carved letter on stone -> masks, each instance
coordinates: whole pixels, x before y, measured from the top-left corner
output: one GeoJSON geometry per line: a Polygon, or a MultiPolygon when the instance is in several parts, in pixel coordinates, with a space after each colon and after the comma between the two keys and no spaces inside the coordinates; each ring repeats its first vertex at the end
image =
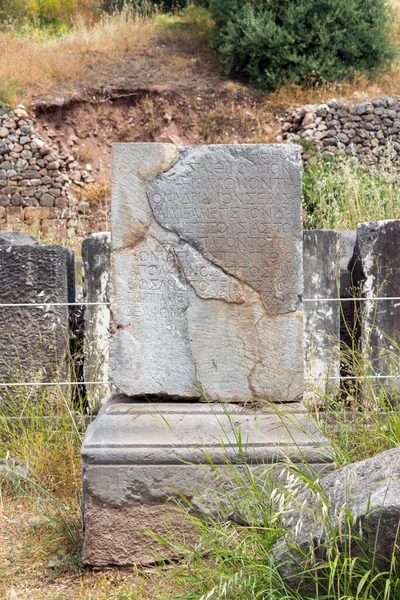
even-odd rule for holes
{"type": "Polygon", "coordinates": [[[206,398],[233,402],[250,400],[291,401],[300,400],[303,391],[301,163],[299,147],[284,145],[223,145],[183,148],[167,144],[115,144],[114,148],[112,218],[112,263],[115,293],[110,354],[110,369],[114,387],[128,396],[157,396],[161,398],[206,398]]]}

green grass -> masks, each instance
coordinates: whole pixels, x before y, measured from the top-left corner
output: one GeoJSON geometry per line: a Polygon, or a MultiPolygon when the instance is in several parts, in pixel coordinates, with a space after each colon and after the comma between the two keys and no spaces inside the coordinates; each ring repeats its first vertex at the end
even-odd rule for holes
{"type": "MultiPolygon", "coordinates": [[[[179,562],[155,567],[151,576],[155,578],[148,590],[138,575],[138,583],[124,584],[111,596],[118,600],[149,599],[200,600],[302,600],[315,598],[330,600],[400,600],[399,574],[395,557],[390,568],[379,570],[373,550],[365,550],[351,514],[345,512],[330,512],[328,499],[319,483],[318,475],[304,464],[301,469],[287,461],[286,476],[277,481],[271,465],[260,465],[255,469],[245,464],[246,441],[240,430],[234,429],[238,451],[242,456],[240,469],[226,461],[222,468],[229,471],[231,484],[225,491],[204,490],[204,501],[221,508],[205,518],[195,517],[189,502],[181,504],[200,533],[197,545],[193,548],[175,539],[157,539],[168,546],[173,545],[182,557],[179,562]],[[304,577],[309,591],[293,589],[283,575],[281,561],[273,552],[274,545],[286,535],[286,519],[294,514],[298,519],[310,509],[299,492],[307,492],[314,498],[317,509],[313,510],[317,522],[326,521],[328,533],[322,559],[316,564],[312,551],[301,549],[304,555],[304,577]],[[343,524],[339,533],[336,525],[339,518],[343,524]],[[352,550],[359,545],[361,552],[356,556],[352,550]]],[[[57,557],[57,565],[46,574],[49,581],[56,581],[66,572],[70,578],[81,572],[80,463],[79,453],[84,430],[81,413],[71,408],[70,399],[61,389],[48,394],[22,388],[3,397],[0,412],[0,457],[8,459],[11,477],[0,486],[0,502],[8,499],[30,505],[30,512],[39,516],[24,552],[25,561],[34,561],[38,553],[57,557]],[[23,465],[27,473],[18,475],[15,464],[23,465]]],[[[331,442],[337,467],[371,456],[400,444],[400,410],[393,400],[396,393],[385,385],[370,382],[361,386],[348,386],[339,397],[320,393],[312,409],[321,429],[331,442]]],[[[360,356],[356,347],[341,359],[347,360],[356,376],[371,374],[371,366],[360,356]]],[[[392,368],[400,373],[400,352],[398,346],[389,345],[392,368]]],[[[69,593],[43,597],[72,599],[69,593]]],[[[75,597],[95,600],[98,596],[91,593],[75,597]]]]}
{"type": "Polygon", "coordinates": [[[309,229],[356,229],[359,223],[379,220],[400,218],[400,172],[390,155],[390,148],[382,166],[366,168],[355,157],[341,156],[329,159],[319,158],[305,168],[303,176],[304,218],[304,228],[309,229]]]}
{"type": "MultiPolygon", "coordinates": [[[[287,477],[280,480],[278,487],[271,465],[260,466],[255,470],[245,464],[245,449],[239,430],[237,434],[237,446],[243,458],[240,471],[227,460],[224,467],[230,470],[232,486],[223,493],[223,502],[219,493],[209,489],[204,492],[211,505],[226,506],[226,514],[220,511],[217,517],[204,519],[191,517],[200,534],[200,539],[196,548],[180,546],[182,561],[168,576],[180,591],[173,596],[174,600],[310,600],[315,598],[330,600],[400,600],[400,573],[396,557],[392,556],[392,565],[380,568],[373,548],[366,548],[354,516],[342,507],[332,507],[319,482],[319,475],[306,465],[299,467],[287,461],[287,477]],[[302,588],[292,587],[293,583],[284,577],[281,560],[274,552],[274,545],[279,540],[287,539],[287,544],[296,544],[296,539],[287,535],[286,522],[291,515],[300,520],[311,511],[317,525],[325,523],[325,543],[321,545],[318,561],[312,547],[298,549],[303,556],[302,588]],[[303,503],[306,491],[313,500],[313,504],[303,503]]],[[[345,385],[339,395],[322,394],[319,389],[310,387],[309,392],[314,392],[314,402],[310,408],[322,431],[330,441],[334,456],[334,463],[337,468],[372,456],[400,445],[400,408],[398,402],[399,392],[388,384],[367,379],[359,385],[345,385]]],[[[355,347],[343,353],[342,358],[356,378],[374,374],[373,369],[355,347]]],[[[388,344],[387,359],[394,371],[400,372],[400,348],[392,342],[388,344]]],[[[164,540],[165,544],[177,545],[177,540],[164,540]]]]}
{"type": "MultiPolygon", "coordinates": [[[[236,494],[236,502],[226,494],[230,512],[234,506],[235,519],[205,519],[191,518],[201,533],[197,548],[181,547],[182,561],[169,575],[180,591],[171,597],[175,600],[301,600],[314,598],[336,600],[395,600],[400,598],[400,580],[395,557],[391,568],[378,568],[374,551],[365,547],[352,515],[345,511],[331,512],[328,499],[318,481],[317,475],[305,474],[294,465],[288,464],[288,477],[277,485],[270,466],[260,467],[255,471],[246,466],[240,471],[229,465],[236,494]],[[286,534],[285,521],[291,515],[300,520],[309,509],[300,493],[308,490],[315,500],[313,515],[317,523],[326,522],[326,540],[321,549],[322,560],[316,560],[311,549],[298,549],[303,555],[304,570],[300,575],[306,583],[299,589],[293,588],[283,575],[281,562],[274,555],[274,544],[286,534]],[[355,547],[360,549],[358,555],[353,555],[355,547]],[[338,520],[343,524],[337,529],[338,520]]],[[[387,446],[398,445],[400,441],[397,419],[389,410],[379,424],[379,418],[368,418],[378,407],[371,407],[362,413],[362,417],[369,421],[360,431],[358,419],[348,420],[346,428],[332,427],[328,418],[325,424],[325,433],[342,439],[333,446],[338,452],[338,462],[346,458],[355,458],[357,442],[361,455],[365,454],[365,444],[360,439],[368,430],[371,435],[370,455],[375,451],[374,441],[381,436],[384,424],[389,425],[394,418],[393,437],[387,440],[387,446]],[[352,452],[343,453],[350,434],[358,432],[352,443],[352,452]]],[[[295,539],[288,537],[288,544],[295,544],[295,539]]],[[[221,500],[215,495],[215,503],[221,500]]]]}
{"type": "Polygon", "coordinates": [[[49,547],[60,548],[67,557],[79,556],[82,543],[82,528],[80,506],[81,474],[80,467],[80,448],[83,437],[84,425],[83,418],[71,406],[70,400],[62,389],[41,392],[35,387],[27,388],[19,387],[2,392],[0,404],[0,458],[5,459],[9,474],[4,480],[0,490],[4,496],[28,504],[41,520],[41,540],[47,542],[49,547]]]}

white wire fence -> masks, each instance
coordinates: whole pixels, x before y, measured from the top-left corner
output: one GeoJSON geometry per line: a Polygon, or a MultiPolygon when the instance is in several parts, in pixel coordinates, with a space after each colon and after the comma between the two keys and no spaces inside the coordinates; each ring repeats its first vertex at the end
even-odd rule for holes
{"type": "MultiPolygon", "coordinates": [[[[37,387],[78,386],[102,386],[110,386],[110,381],[88,381],[80,380],[78,381],[21,382],[16,382],[8,383],[0,382],[0,388],[27,387],[37,387]]],[[[110,302],[82,302],[43,302],[21,303],[0,303],[0,308],[23,307],[59,307],[63,306],[74,307],[98,306],[105,307],[109,307],[113,304],[110,302]]],[[[326,303],[337,302],[341,303],[352,302],[379,301],[400,301],[400,297],[393,296],[387,297],[350,297],[342,298],[338,297],[332,298],[307,298],[303,299],[303,303],[326,303]]],[[[353,380],[363,380],[367,379],[374,380],[383,380],[400,379],[400,373],[395,375],[381,374],[357,376],[323,376],[323,380],[336,380],[340,381],[353,380]]],[[[307,381],[315,380],[315,377],[307,377],[303,378],[307,381]]]]}

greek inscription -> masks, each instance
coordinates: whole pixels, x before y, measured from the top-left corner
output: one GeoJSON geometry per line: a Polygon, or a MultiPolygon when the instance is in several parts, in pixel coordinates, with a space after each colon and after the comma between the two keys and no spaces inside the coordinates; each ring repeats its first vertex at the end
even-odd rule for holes
{"type": "MultiPolygon", "coordinates": [[[[264,148],[248,146],[244,155],[236,156],[234,150],[220,147],[199,159],[182,161],[175,178],[173,168],[168,174],[168,185],[162,174],[150,183],[148,191],[149,202],[155,217],[161,225],[177,233],[180,238],[194,247],[209,261],[261,293],[266,308],[272,312],[283,312],[295,309],[301,292],[301,257],[298,249],[302,234],[300,203],[291,201],[300,195],[299,166],[288,159],[285,151],[279,148],[264,148]],[[287,265],[296,267],[289,272],[287,265]]],[[[206,286],[199,278],[198,285],[206,286]]]]}

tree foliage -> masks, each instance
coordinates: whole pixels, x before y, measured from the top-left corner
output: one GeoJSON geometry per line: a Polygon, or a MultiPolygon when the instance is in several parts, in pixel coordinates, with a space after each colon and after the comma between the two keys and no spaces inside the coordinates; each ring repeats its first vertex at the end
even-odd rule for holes
{"type": "Polygon", "coordinates": [[[210,0],[209,4],[217,27],[215,41],[226,74],[240,76],[265,89],[272,90],[284,82],[315,84],[341,80],[359,71],[370,73],[385,67],[394,55],[394,46],[390,39],[391,14],[385,0],[210,0]]]}

